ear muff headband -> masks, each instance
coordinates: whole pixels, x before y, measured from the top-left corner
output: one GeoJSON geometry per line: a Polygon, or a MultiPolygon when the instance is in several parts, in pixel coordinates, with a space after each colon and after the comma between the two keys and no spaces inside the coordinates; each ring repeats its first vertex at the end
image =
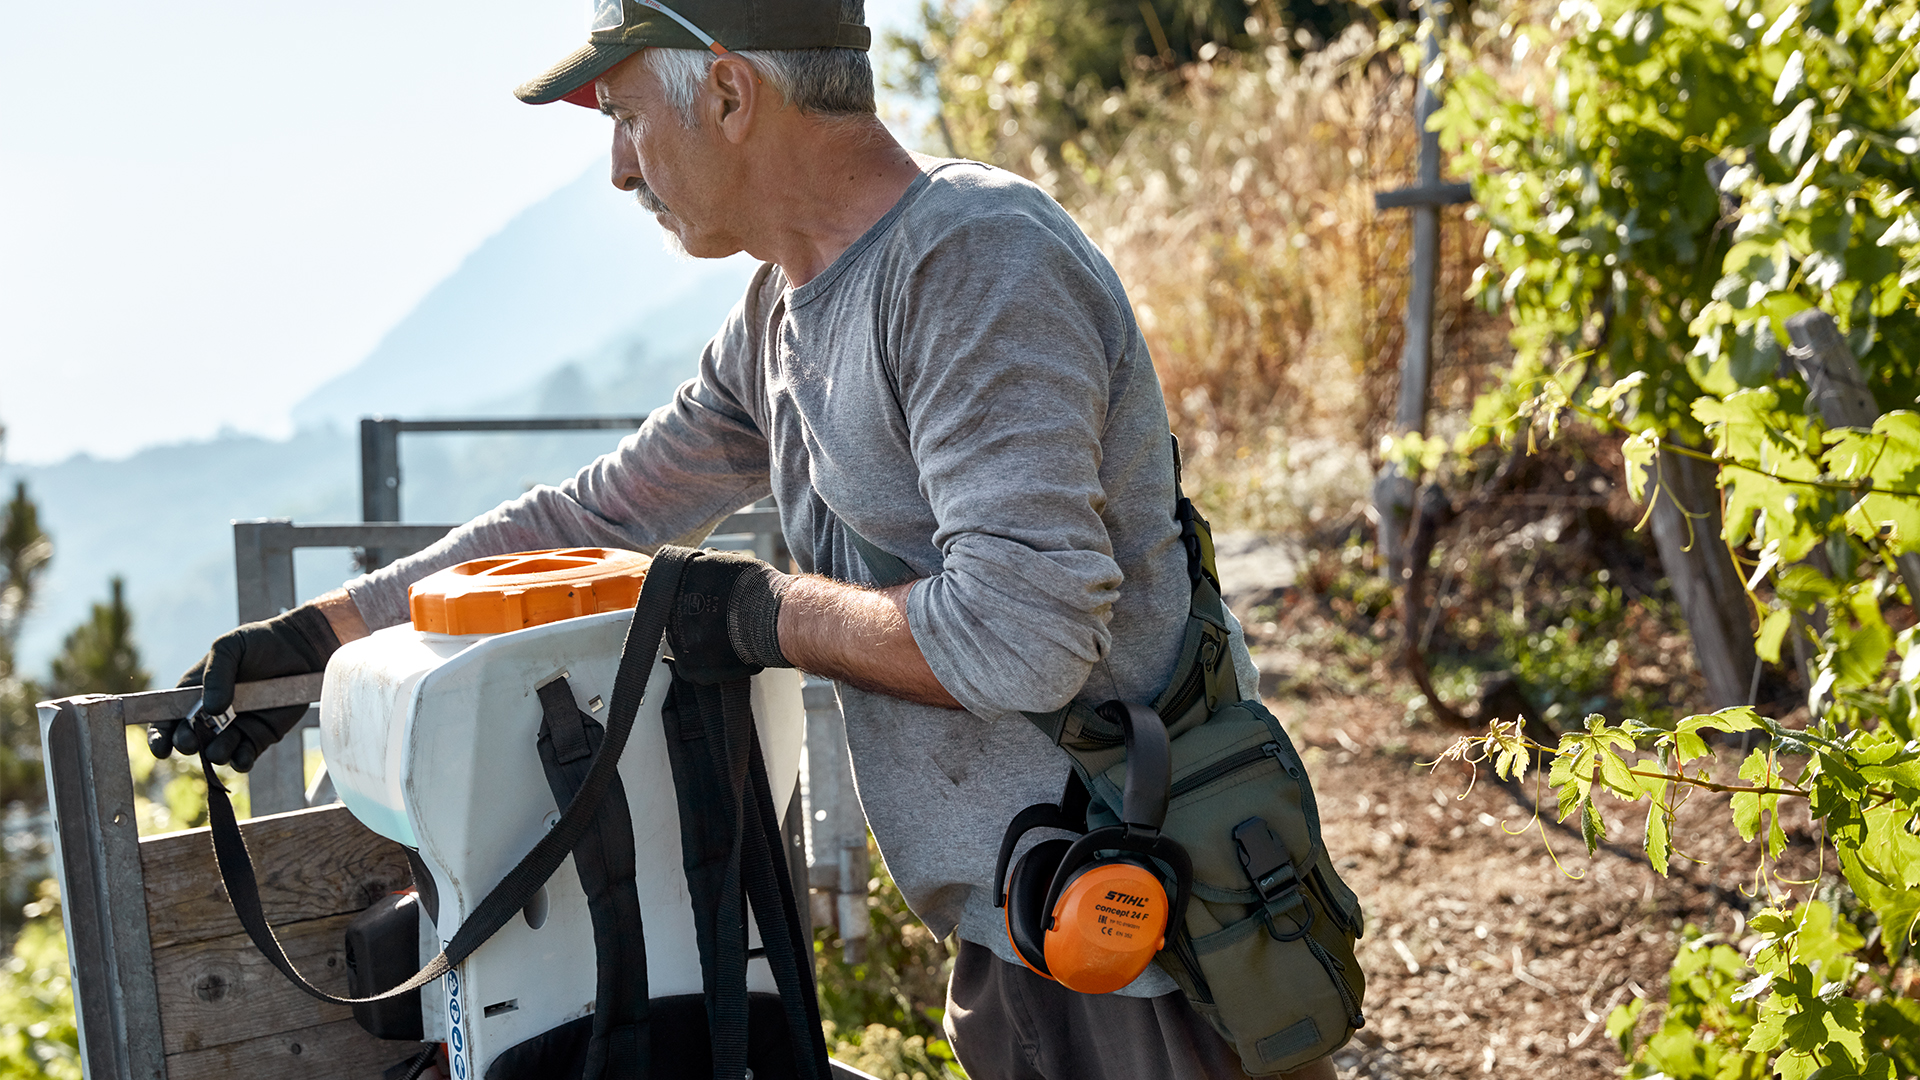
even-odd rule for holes
{"type": "Polygon", "coordinates": [[[1073,840],[1045,840],[1014,861],[1013,853],[1024,834],[1039,827],[1079,833],[1084,827],[1091,794],[1073,774],[1059,804],[1040,804],[1023,809],[1008,826],[996,861],[997,905],[1003,908],[1009,940],[1027,968],[1080,992],[1106,994],[1135,980],[1164,943],[1168,928],[1181,926],[1191,887],[1191,859],[1181,845],[1160,833],[1169,804],[1171,752],[1163,721],[1152,709],[1111,700],[1096,710],[1121,729],[1128,758],[1119,824],[1092,830],[1073,840]],[[1168,898],[1162,863],[1173,872],[1174,896],[1168,898]]]}
{"type": "Polygon", "coordinates": [[[1148,707],[1111,700],[1096,710],[1122,728],[1128,770],[1123,791],[1122,824],[1095,829],[1076,839],[1064,856],[1042,907],[1050,922],[1071,876],[1103,850],[1129,852],[1165,862],[1174,872],[1176,890],[1168,922],[1175,927],[1181,923],[1191,887],[1191,859],[1182,845],[1160,834],[1168,804],[1171,776],[1170,744],[1161,718],[1148,707]]]}

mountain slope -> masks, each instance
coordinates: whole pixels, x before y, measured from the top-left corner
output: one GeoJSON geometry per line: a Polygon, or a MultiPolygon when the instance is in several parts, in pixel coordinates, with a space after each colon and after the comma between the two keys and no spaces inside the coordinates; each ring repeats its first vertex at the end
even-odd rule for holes
{"type": "MultiPolygon", "coordinates": [[[[473,253],[358,365],[317,391],[295,410],[303,429],[282,442],[226,433],[209,441],[153,448],[116,462],[80,457],[44,466],[0,466],[0,481],[26,480],[57,548],[36,609],[25,625],[19,653],[24,672],[41,673],[67,633],[106,592],[109,576],[124,575],[142,655],[158,681],[169,682],[201,654],[212,637],[233,625],[235,606],[231,520],[269,517],[315,523],[359,520],[358,418],[365,416],[600,414],[641,415],[668,401],[677,385],[694,374],[700,349],[739,297],[754,267],[750,261],[690,262],[663,250],[658,227],[594,171],[530,208],[473,253]]],[[[407,435],[402,441],[402,514],[411,521],[462,521],[537,483],[557,483],[618,442],[624,431],[540,435],[407,435]]],[[[346,551],[311,551],[296,554],[297,582],[303,599],[327,591],[353,572],[346,551]]]]}
{"type": "Polygon", "coordinates": [[[377,344],[362,362],[318,388],[292,410],[297,427],[350,423],[367,414],[411,416],[456,414],[523,389],[565,361],[630,334],[636,316],[652,313],[639,336],[655,344],[703,341],[743,288],[755,265],[744,256],[715,262],[689,260],[666,250],[659,227],[625,195],[609,186],[603,168],[597,167],[523,212],[478,248],[377,344]]]}

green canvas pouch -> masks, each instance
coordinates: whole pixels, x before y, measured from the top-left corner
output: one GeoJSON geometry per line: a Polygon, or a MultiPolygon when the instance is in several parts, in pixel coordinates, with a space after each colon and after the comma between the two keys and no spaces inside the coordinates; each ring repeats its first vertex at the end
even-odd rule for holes
{"type": "MultiPolygon", "coordinates": [[[[1174,772],[1168,815],[1162,832],[1183,844],[1193,861],[1193,892],[1183,924],[1156,958],[1196,1008],[1236,1048],[1248,1075],[1267,1075],[1291,1070],[1340,1048],[1361,1025],[1365,982],[1353,948],[1365,925],[1356,895],[1339,878],[1322,841],[1315,797],[1298,753],[1276,718],[1258,701],[1225,703],[1172,743],[1174,772]]],[[[1095,802],[1089,825],[1107,824],[1125,781],[1124,761],[1090,779],[1095,802]]]]}

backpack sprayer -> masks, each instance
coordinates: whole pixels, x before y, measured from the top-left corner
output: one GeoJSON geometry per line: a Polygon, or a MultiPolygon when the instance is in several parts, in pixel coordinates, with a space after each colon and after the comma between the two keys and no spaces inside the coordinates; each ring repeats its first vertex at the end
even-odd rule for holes
{"type": "MultiPolygon", "coordinates": [[[[376,1035],[444,1043],[451,1078],[712,1076],[728,1056],[762,1077],[827,1075],[817,1018],[801,1015],[812,1005],[811,952],[795,917],[774,807],[787,807],[797,782],[805,719],[798,672],[772,669],[736,684],[697,688],[678,679],[660,655],[661,630],[677,596],[681,568],[700,553],[668,548],[653,560],[628,551],[573,549],[473,560],[423,579],[411,590],[411,622],[344,645],[328,662],[322,697],[321,748],[337,794],[357,820],[408,849],[416,890],[384,899],[355,919],[347,944],[356,1019],[376,1035]],[[780,927],[763,948],[759,926],[780,927]]],[[[267,958],[304,986],[271,936],[223,793],[211,791],[220,868],[243,924],[267,958]]]]}

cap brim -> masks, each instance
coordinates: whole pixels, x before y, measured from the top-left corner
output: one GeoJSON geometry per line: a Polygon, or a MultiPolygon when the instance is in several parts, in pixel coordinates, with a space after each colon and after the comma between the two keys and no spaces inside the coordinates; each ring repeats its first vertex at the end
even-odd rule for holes
{"type": "Polygon", "coordinates": [[[598,107],[581,96],[583,89],[589,97],[592,93],[592,85],[597,78],[644,47],[636,44],[590,42],[541,75],[517,88],[514,95],[525,103],[539,105],[565,100],[588,107],[598,107]]]}

